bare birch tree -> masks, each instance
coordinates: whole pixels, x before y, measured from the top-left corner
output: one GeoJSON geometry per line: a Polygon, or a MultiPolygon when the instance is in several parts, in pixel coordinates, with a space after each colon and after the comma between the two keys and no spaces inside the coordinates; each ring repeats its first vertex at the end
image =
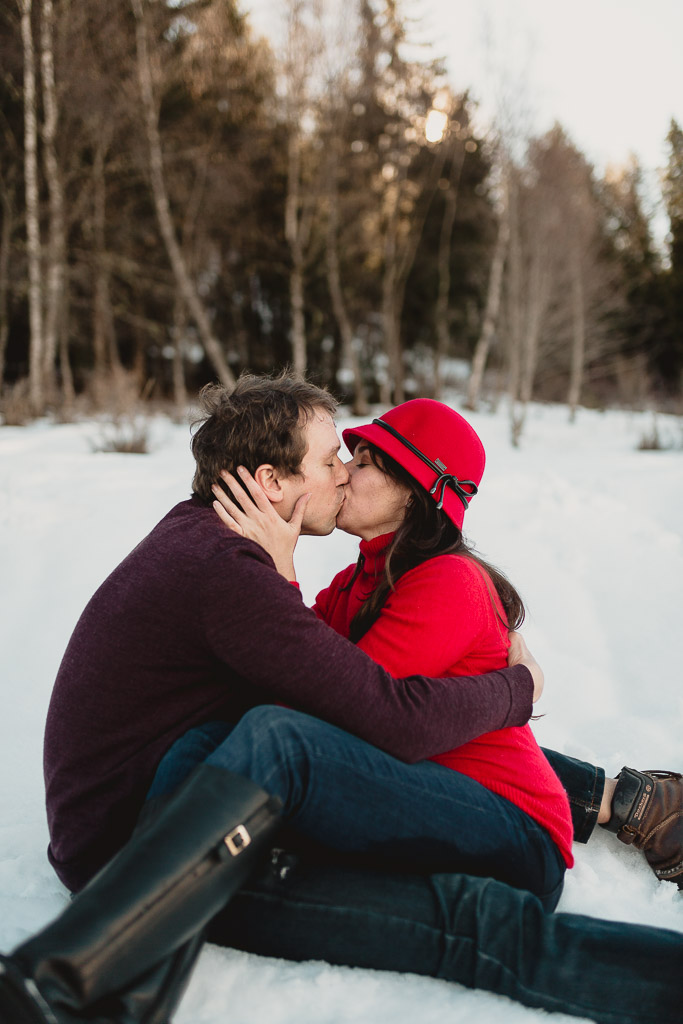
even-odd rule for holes
{"type": "Polygon", "coordinates": [[[507,336],[507,387],[511,442],[514,447],[518,445],[524,421],[524,410],[520,410],[518,405],[521,379],[524,339],[524,296],[523,292],[525,284],[523,263],[524,257],[521,227],[520,194],[519,171],[512,166],[509,182],[508,196],[510,235],[507,265],[507,308],[506,312],[507,336]]]}
{"type": "Polygon", "coordinates": [[[444,359],[447,357],[450,343],[450,329],[449,298],[451,286],[451,257],[453,237],[457,208],[459,186],[466,150],[458,129],[453,122],[449,127],[447,138],[443,143],[444,147],[448,146],[450,161],[449,178],[439,180],[439,187],[444,180],[444,211],[441,224],[437,262],[438,278],[438,290],[435,308],[435,320],[436,342],[434,360],[434,390],[435,398],[441,400],[443,388],[442,368],[444,359]]]}
{"type": "Polygon", "coordinates": [[[292,364],[296,373],[304,375],[307,363],[304,292],[306,259],[314,219],[317,190],[305,176],[306,133],[305,124],[310,111],[312,98],[311,91],[317,56],[322,48],[321,19],[321,5],[319,0],[287,0],[286,16],[287,22],[286,48],[283,65],[285,120],[287,132],[287,187],[285,203],[285,235],[290,251],[291,266],[289,278],[292,364]]]}
{"type": "Polygon", "coordinates": [[[27,245],[29,279],[29,315],[30,331],[29,354],[29,398],[34,414],[43,412],[45,402],[44,379],[44,349],[42,295],[42,250],[40,230],[39,190],[38,177],[38,128],[35,50],[32,23],[32,0],[19,0],[23,54],[24,81],[23,90],[24,118],[24,165],[27,245]]]}
{"type": "Polygon", "coordinates": [[[510,211],[507,176],[504,176],[503,195],[499,210],[496,240],[490,267],[484,313],[480,332],[473,356],[470,376],[468,381],[465,408],[475,411],[479,404],[486,366],[499,321],[505,264],[507,259],[510,240],[510,211]]]}
{"type": "Polygon", "coordinates": [[[341,342],[341,359],[342,369],[350,375],[353,387],[352,411],[354,415],[363,416],[367,414],[368,406],[363,381],[359,355],[354,342],[354,334],[345,299],[341,280],[339,250],[339,137],[336,131],[329,143],[327,169],[327,197],[326,264],[328,286],[333,310],[339,331],[341,342]]]}
{"type": "Polygon", "coordinates": [[[106,206],[106,187],[105,160],[108,143],[107,133],[101,133],[95,145],[92,173],[93,201],[92,221],[93,225],[94,259],[94,280],[92,313],[94,370],[96,377],[103,377],[111,370],[120,368],[110,290],[111,265],[107,255],[106,224],[107,215],[106,206]]]}
{"type": "Polygon", "coordinates": [[[604,246],[603,211],[597,199],[592,169],[558,124],[550,132],[530,142],[518,177],[517,200],[517,221],[512,224],[514,247],[511,241],[505,287],[505,338],[508,355],[508,394],[510,399],[512,439],[517,443],[523,429],[527,403],[532,399],[536,377],[555,373],[557,381],[566,381],[564,394],[573,420],[581,396],[587,360],[600,358],[613,341],[609,327],[621,302],[619,282],[604,246]]]}
{"type": "Polygon", "coordinates": [[[401,340],[401,322],[407,282],[416,257],[428,212],[442,174],[448,148],[439,142],[430,148],[429,168],[420,182],[411,181],[404,171],[408,161],[401,161],[396,169],[396,175],[387,188],[385,206],[384,267],[382,286],[382,317],[393,401],[398,404],[405,399],[403,360],[401,340]]]}
{"type": "Polygon", "coordinates": [[[0,206],[2,210],[2,226],[0,232],[0,394],[3,387],[5,371],[5,357],[9,335],[9,270],[11,243],[14,226],[14,191],[11,185],[0,172],[0,206]]]}
{"type": "MultiPolygon", "coordinates": [[[[55,20],[52,0],[41,0],[41,72],[43,107],[42,139],[44,168],[49,198],[49,228],[45,256],[45,281],[43,359],[42,373],[46,394],[53,394],[55,390],[55,364],[60,335],[64,328],[66,297],[66,240],[63,184],[56,151],[56,140],[58,124],[58,103],[55,79],[55,61],[54,50],[55,20]]],[[[65,397],[68,403],[73,402],[73,385],[69,368],[65,365],[62,379],[67,391],[65,397]]],[[[66,353],[62,347],[62,357],[66,353]]]]}
{"type": "Polygon", "coordinates": [[[188,271],[184,257],[176,235],[165,180],[161,139],[158,122],[158,105],[154,95],[150,47],[143,0],[130,0],[136,23],[136,48],[138,77],[143,108],[149,157],[149,173],[155,207],[160,230],[178,288],[196,325],[202,345],[210,362],[222,383],[229,387],[235,386],[235,378],[228,364],[221,346],[213,331],[208,315],[188,271]]]}
{"type": "Polygon", "coordinates": [[[581,394],[586,347],[586,313],[581,261],[578,252],[573,252],[571,263],[573,316],[572,317],[572,339],[569,382],[567,397],[570,421],[574,421],[581,394]]]}

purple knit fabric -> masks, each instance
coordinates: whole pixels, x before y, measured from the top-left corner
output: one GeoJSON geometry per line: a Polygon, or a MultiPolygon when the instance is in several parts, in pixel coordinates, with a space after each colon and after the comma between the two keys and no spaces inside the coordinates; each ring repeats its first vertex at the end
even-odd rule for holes
{"type": "Polygon", "coordinates": [[[211,509],[193,498],[176,506],[109,576],[88,604],[73,633],[58,674],[47,717],[44,761],[50,841],[48,855],[60,878],[72,891],[80,888],[128,839],[160,758],[178,737],[197,724],[216,719],[236,721],[246,709],[258,704],[280,702],[317,715],[410,762],[447,750],[492,729],[525,724],[531,714],[533,685],[529,671],[520,666],[484,676],[438,679],[418,677],[396,680],[321,621],[303,604],[299,591],[277,574],[269,556],[257,545],[227,531],[211,509]]]}

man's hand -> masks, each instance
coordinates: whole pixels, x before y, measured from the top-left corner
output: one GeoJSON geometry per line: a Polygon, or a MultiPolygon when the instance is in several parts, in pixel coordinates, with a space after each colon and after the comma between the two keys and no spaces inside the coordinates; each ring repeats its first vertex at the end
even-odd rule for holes
{"type": "Polygon", "coordinates": [[[531,673],[534,685],[533,702],[536,703],[542,694],[544,686],[544,674],[540,666],[529,650],[521,634],[515,631],[509,632],[510,646],[508,653],[508,663],[510,667],[519,664],[526,666],[531,673]]]}
{"type": "Polygon", "coordinates": [[[279,573],[289,581],[296,581],[293,563],[293,553],[300,533],[305,509],[311,494],[306,494],[299,498],[289,521],[282,519],[275,510],[261,487],[244,467],[237,468],[243,486],[226,470],[221,470],[221,475],[234,495],[244,494],[243,487],[247,489],[254,501],[244,500],[242,510],[231,500],[223,489],[216,485],[212,487],[215,498],[213,506],[219,517],[231,530],[259,544],[272,558],[279,573]]]}

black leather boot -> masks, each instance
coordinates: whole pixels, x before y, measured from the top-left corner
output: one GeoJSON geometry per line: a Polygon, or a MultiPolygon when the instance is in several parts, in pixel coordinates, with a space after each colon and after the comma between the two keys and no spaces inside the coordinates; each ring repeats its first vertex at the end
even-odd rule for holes
{"type": "Polygon", "coordinates": [[[200,945],[197,935],[243,883],[262,855],[266,853],[279,820],[280,802],[249,780],[217,767],[200,765],[151,822],[139,830],[113,860],[92,880],[54,922],[3,960],[4,974],[0,973],[0,998],[33,999],[35,1010],[26,1002],[25,1022],[68,1024],[79,1020],[153,1024],[168,1020],[183,991],[200,945]],[[158,986],[157,996],[138,998],[148,983],[158,986]],[[24,976],[24,989],[19,997],[19,977],[24,976]]]}
{"type": "Polygon", "coordinates": [[[0,955],[0,1021],[4,1024],[66,1024],[56,1018],[38,990],[31,978],[27,978],[10,958],[0,955]]]}

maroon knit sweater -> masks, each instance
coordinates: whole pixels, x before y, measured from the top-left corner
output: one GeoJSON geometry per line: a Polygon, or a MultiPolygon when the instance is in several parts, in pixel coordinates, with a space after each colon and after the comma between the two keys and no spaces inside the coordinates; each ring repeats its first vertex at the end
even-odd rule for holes
{"type": "Polygon", "coordinates": [[[179,736],[196,725],[216,718],[235,722],[248,707],[277,701],[305,710],[357,735],[409,763],[459,745],[489,730],[526,723],[531,713],[533,684],[529,671],[522,666],[458,681],[418,677],[396,680],[356,647],[324,624],[302,602],[300,593],[276,572],[271,558],[257,545],[226,530],[212,510],[194,498],[177,505],[108,577],[89,602],[73,633],[58,674],[47,717],[44,760],[50,838],[49,857],[62,882],[77,891],[128,839],[160,758],[179,736]]]}

